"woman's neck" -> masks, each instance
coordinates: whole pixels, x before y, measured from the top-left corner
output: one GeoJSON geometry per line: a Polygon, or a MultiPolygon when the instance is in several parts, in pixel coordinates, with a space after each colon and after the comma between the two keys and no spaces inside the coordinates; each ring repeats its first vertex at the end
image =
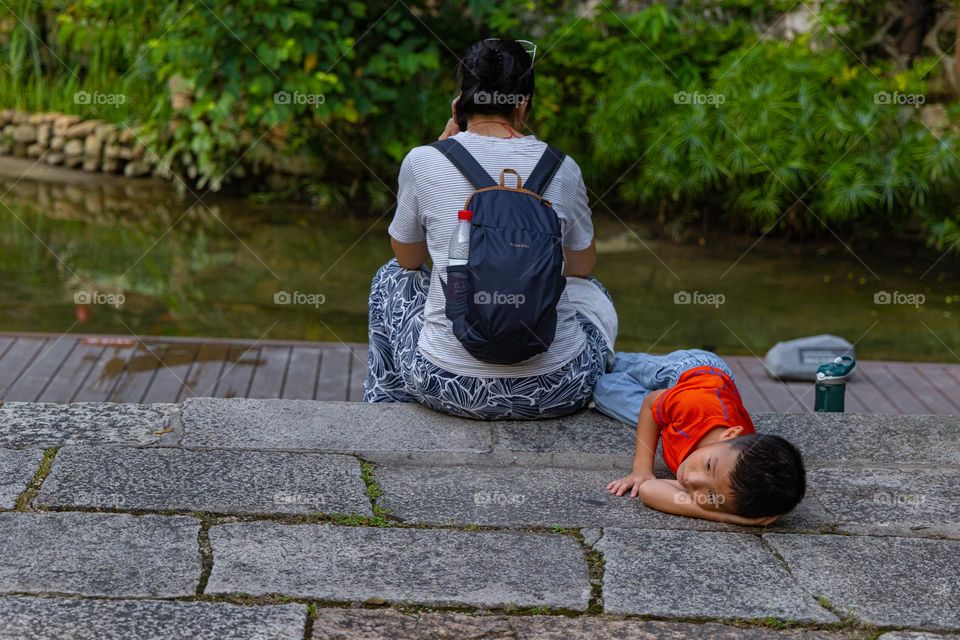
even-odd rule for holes
{"type": "Polygon", "coordinates": [[[467,131],[480,135],[501,138],[517,138],[523,136],[514,127],[511,121],[503,117],[479,115],[468,120],[467,127],[467,131]]]}

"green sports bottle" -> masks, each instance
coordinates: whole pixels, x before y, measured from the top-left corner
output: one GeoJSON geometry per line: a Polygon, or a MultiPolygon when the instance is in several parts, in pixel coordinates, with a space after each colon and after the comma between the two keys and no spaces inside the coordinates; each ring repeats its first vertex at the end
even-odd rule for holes
{"type": "Polygon", "coordinates": [[[815,387],[815,412],[843,412],[846,382],[856,366],[855,358],[848,355],[837,358],[832,362],[820,366],[817,371],[815,387]]]}

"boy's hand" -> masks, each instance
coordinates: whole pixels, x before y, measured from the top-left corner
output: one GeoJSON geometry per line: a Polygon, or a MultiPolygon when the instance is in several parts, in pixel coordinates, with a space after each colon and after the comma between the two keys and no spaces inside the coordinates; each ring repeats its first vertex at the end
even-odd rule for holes
{"type": "Polygon", "coordinates": [[[656,479],[652,473],[638,473],[634,472],[622,478],[613,481],[608,484],[607,489],[613,494],[617,496],[623,496],[629,489],[631,497],[637,497],[639,492],[639,487],[646,481],[656,479]]]}

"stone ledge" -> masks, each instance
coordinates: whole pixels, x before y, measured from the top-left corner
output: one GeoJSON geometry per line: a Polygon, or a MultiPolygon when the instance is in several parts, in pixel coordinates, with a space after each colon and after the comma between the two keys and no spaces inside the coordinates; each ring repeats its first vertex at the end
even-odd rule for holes
{"type": "Polygon", "coordinates": [[[153,601],[149,600],[112,600],[10,597],[0,599],[0,640],[61,640],[66,637],[75,640],[168,640],[172,638],[188,638],[192,640],[221,640],[225,638],[256,638],[260,640],[298,640],[303,637],[307,607],[302,605],[241,606],[223,603],[153,601]]]}
{"type": "Polygon", "coordinates": [[[457,640],[614,640],[687,640],[694,638],[701,640],[823,640],[844,638],[844,634],[821,631],[797,630],[776,630],[759,627],[737,627],[711,623],[702,624],[624,619],[593,616],[568,617],[535,615],[517,617],[452,613],[404,613],[388,609],[370,610],[326,609],[318,610],[313,629],[313,640],[360,638],[367,640],[394,640],[398,638],[427,638],[457,640]]]}
{"type": "Polygon", "coordinates": [[[906,627],[939,630],[960,628],[960,581],[957,577],[957,569],[960,565],[960,541],[889,537],[821,536],[790,534],[766,534],[762,537],[771,545],[789,566],[792,574],[805,590],[828,600],[836,611],[850,613],[869,624],[887,627],[906,627]]]}
{"type": "Polygon", "coordinates": [[[590,595],[588,572],[581,548],[572,537],[551,534],[353,527],[322,525],[283,525],[266,522],[219,525],[209,529],[214,563],[206,592],[210,594],[241,593],[255,595],[283,594],[331,601],[362,602],[370,600],[423,605],[461,605],[483,607],[551,607],[585,612],[590,595]]]}
{"type": "Polygon", "coordinates": [[[188,517],[142,516],[90,513],[0,513],[0,593],[53,593],[95,596],[172,597],[195,595],[201,571],[201,558],[197,543],[200,526],[197,520],[188,517]]]}
{"type": "Polygon", "coordinates": [[[44,455],[42,450],[18,450],[0,449],[0,509],[13,509],[21,493],[26,489],[39,467],[44,455]]]}
{"type": "Polygon", "coordinates": [[[603,583],[604,612],[616,614],[632,614],[681,618],[750,619],[771,617],[801,623],[836,623],[837,617],[821,607],[814,598],[797,584],[782,564],[767,550],[756,536],[731,533],[621,529],[605,529],[602,538],[593,546],[604,554],[605,564],[603,583]]]}
{"type": "Polygon", "coordinates": [[[141,449],[76,447],[60,451],[34,503],[40,507],[96,508],[135,511],[198,511],[250,515],[290,514],[307,515],[319,513],[373,515],[357,459],[344,455],[230,451],[195,452],[171,449],[141,449]]]}
{"type": "Polygon", "coordinates": [[[17,448],[44,448],[77,445],[115,445],[144,446],[159,445],[164,435],[172,431],[178,406],[174,404],[161,404],[145,405],[95,402],[66,404],[46,403],[6,402],[0,405],[0,447],[17,448]]]}
{"type": "MultiPolygon", "coordinates": [[[[612,496],[605,486],[621,472],[559,468],[525,468],[518,466],[502,468],[456,466],[433,467],[391,464],[378,467],[374,476],[385,493],[379,504],[394,516],[411,523],[442,525],[479,525],[508,527],[531,526],[581,528],[625,527],[651,529],[686,529],[751,532],[753,529],[664,514],[646,507],[636,498],[612,496]]],[[[775,525],[776,530],[819,531],[833,527],[836,523],[811,494],[797,509],[775,525]]]]}

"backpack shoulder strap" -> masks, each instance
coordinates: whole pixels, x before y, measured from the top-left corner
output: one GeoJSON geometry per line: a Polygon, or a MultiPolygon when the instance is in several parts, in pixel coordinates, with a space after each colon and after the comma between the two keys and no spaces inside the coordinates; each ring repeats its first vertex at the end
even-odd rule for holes
{"type": "Polygon", "coordinates": [[[566,154],[556,148],[548,145],[543,155],[524,184],[524,189],[531,191],[542,196],[544,191],[547,187],[562,164],[566,154]]]}
{"type": "Polygon", "coordinates": [[[434,142],[429,145],[437,149],[468,179],[475,189],[497,186],[495,182],[470,153],[456,140],[449,138],[445,140],[434,142]]]}

